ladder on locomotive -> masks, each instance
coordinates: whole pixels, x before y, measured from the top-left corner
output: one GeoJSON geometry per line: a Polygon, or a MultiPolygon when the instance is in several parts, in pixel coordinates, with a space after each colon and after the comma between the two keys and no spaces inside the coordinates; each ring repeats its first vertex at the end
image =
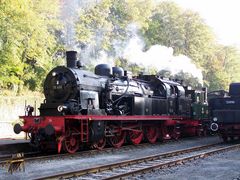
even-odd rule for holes
{"type": "Polygon", "coordinates": [[[89,140],[89,122],[88,121],[90,120],[86,119],[84,120],[83,118],[81,121],[81,133],[80,131],[81,141],[84,142],[88,142],[89,140]]]}

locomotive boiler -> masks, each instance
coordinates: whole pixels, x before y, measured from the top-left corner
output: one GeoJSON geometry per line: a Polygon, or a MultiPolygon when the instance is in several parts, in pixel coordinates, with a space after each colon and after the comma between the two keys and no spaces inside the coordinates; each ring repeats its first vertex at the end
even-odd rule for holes
{"type": "Polygon", "coordinates": [[[16,124],[14,128],[15,133],[25,132],[29,135],[32,145],[45,149],[51,147],[57,147],[59,153],[62,148],[69,153],[73,153],[83,146],[89,146],[93,148],[103,149],[107,142],[112,146],[117,148],[121,146],[127,141],[134,144],[138,144],[144,140],[154,144],[158,139],[162,140],[172,138],[176,139],[183,135],[199,135],[204,134],[207,117],[207,110],[206,89],[198,90],[191,90],[177,82],[163,79],[155,75],[140,75],[136,77],[132,77],[130,73],[119,67],[111,67],[106,64],[100,64],[95,67],[95,73],[85,70],[77,59],[77,52],[73,51],[66,52],[67,66],[59,66],[52,69],[47,76],[44,83],[44,91],[45,99],[39,108],[40,112],[40,116],[32,116],[33,107],[29,107],[28,115],[20,117],[23,119],[23,126],[16,124]]]}

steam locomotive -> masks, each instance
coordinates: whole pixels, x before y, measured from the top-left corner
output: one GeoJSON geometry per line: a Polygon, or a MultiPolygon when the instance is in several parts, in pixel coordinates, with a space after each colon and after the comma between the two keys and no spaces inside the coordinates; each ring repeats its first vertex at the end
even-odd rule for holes
{"type": "Polygon", "coordinates": [[[23,119],[23,126],[17,123],[14,127],[14,133],[26,132],[29,136],[32,145],[44,149],[54,147],[60,152],[62,149],[72,154],[85,145],[98,149],[102,149],[107,143],[114,147],[119,148],[126,142],[137,144],[144,140],[154,144],[158,140],[173,139],[177,139],[181,136],[190,135],[200,135],[204,134],[206,130],[208,117],[207,92],[205,88],[198,90],[192,90],[175,81],[166,80],[154,75],[141,75],[134,77],[128,72],[119,67],[111,67],[105,64],[100,64],[95,67],[95,73],[85,70],[77,59],[77,52],[73,51],[66,52],[67,66],[60,66],[56,67],[50,71],[45,80],[44,87],[44,94],[46,98],[39,108],[40,112],[39,116],[32,116],[33,107],[29,106],[27,107],[28,114],[20,117],[23,119]]]}
{"type": "Polygon", "coordinates": [[[211,124],[210,126],[211,130],[218,133],[226,143],[227,141],[231,140],[233,140],[236,138],[240,138],[240,83],[231,83],[229,87],[229,93],[223,91],[213,98],[209,100],[209,107],[211,120],[211,124]]]}

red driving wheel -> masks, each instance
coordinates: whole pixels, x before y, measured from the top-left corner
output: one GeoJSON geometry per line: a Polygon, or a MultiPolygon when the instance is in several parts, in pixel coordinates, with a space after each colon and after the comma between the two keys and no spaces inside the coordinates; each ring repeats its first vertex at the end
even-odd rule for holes
{"type": "Polygon", "coordinates": [[[129,133],[129,138],[132,143],[136,145],[141,143],[141,142],[143,138],[143,132],[138,130],[139,131],[129,131],[128,135],[129,133]]]}
{"type": "Polygon", "coordinates": [[[75,131],[77,130],[71,130],[73,131],[68,130],[66,134],[67,134],[63,143],[64,150],[69,153],[75,153],[79,148],[79,139],[77,135],[72,135],[77,132],[75,131]]]}
{"type": "Polygon", "coordinates": [[[93,144],[93,147],[99,150],[105,149],[104,148],[106,144],[106,138],[103,138],[101,139],[97,142],[93,144]]]}
{"type": "Polygon", "coordinates": [[[123,144],[125,141],[126,136],[126,132],[124,131],[120,131],[120,132],[115,134],[114,136],[110,137],[109,136],[109,141],[112,146],[116,148],[120,148],[123,144]]]}
{"type": "Polygon", "coordinates": [[[156,142],[158,137],[158,128],[154,127],[146,127],[146,137],[149,142],[152,143],[152,144],[156,142]]]}

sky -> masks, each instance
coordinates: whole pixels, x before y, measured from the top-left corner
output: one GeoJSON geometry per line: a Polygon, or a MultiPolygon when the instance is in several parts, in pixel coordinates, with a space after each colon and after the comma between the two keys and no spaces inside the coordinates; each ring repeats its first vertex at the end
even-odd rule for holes
{"type": "Polygon", "coordinates": [[[200,15],[205,21],[213,30],[216,36],[218,41],[222,44],[227,45],[235,45],[239,47],[240,47],[240,0],[170,0],[176,3],[181,7],[185,9],[190,9],[199,13],[200,15]]]}

